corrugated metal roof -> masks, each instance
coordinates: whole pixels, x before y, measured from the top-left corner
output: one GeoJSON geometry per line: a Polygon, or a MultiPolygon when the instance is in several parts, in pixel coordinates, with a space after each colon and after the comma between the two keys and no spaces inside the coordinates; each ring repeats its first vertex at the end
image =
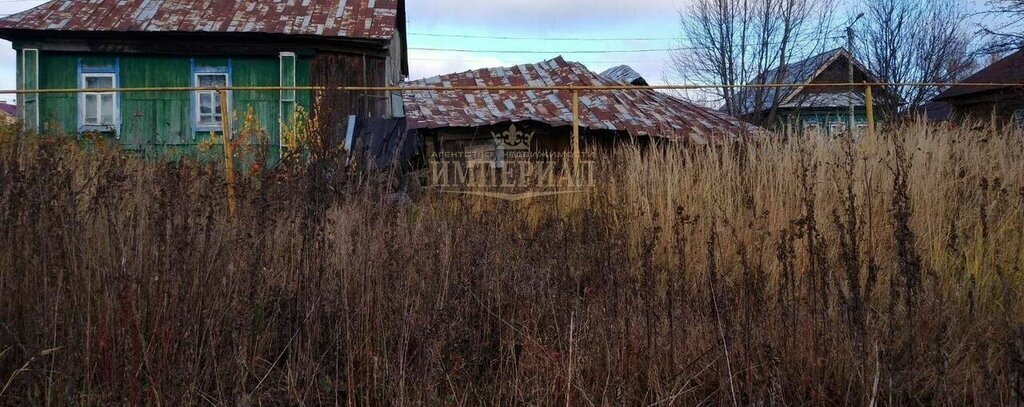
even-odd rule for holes
{"type": "Polygon", "coordinates": [[[387,40],[394,36],[399,4],[399,0],[264,0],[256,1],[234,0],[54,0],[29,10],[0,19],[0,29],[54,31],[170,32],[259,33],[376,39],[387,40]]]}
{"type": "MultiPolygon", "coordinates": [[[[629,90],[580,91],[580,113],[582,126],[592,129],[625,131],[634,136],[650,136],[704,143],[756,132],[758,128],[725,114],[702,107],[654,90],[629,90]]],[[[403,91],[407,118],[410,129],[454,127],[475,127],[510,122],[535,121],[554,126],[572,126],[572,91],[539,90],[523,91],[471,91],[452,90],[448,91],[403,91]]],[[[410,86],[605,86],[621,84],[593,73],[581,64],[558,58],[540,63],[502,68],[490,68],[433,77],[405,83],[410,86]]]]}

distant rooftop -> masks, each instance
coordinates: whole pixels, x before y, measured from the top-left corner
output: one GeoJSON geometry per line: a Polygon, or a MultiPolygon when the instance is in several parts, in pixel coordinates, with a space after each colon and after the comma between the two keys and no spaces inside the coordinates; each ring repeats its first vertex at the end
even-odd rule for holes
{"type": "Polygon", "coordinates": [[[5,102],[0,102],[0,113],[12,116],[17,116],[17,106],[15,105],[9,104],[5,102]]]}
{"type": "Polygon", "coordinates": [[[639,86],[648,86],[648,82],[637,72],[631,67],[627,65],[620,65],[604,71],[600,75],[603,77],[625,84],[639,86]]]}
{"type": "MultiPolygon", "coordinates": [[[[963,80],[962,83],[1017,83],[1024,82],[1024,50],[1020,50],[995,62],[963,80]]],[[[963,96],[971,95],[994,90],[1004,89],[1006,87],[996,86],[974,86],[970,87],[952,87],[942,93],[933,100],[938,101],[944,101],[963,96]]]]}

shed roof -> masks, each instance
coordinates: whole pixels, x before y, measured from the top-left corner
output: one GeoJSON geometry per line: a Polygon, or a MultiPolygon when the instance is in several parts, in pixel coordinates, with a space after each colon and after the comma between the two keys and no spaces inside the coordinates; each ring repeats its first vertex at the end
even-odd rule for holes
{"type": "MultiPolygon", "coordinates": [[[[995,62],[972,75],[962,81],[964,83],[1019,83],[1024,82],[1024,69],[1020,69],[1024,64],[1024,50],[1020,50],[995,62]]],[[[1003,89],[1006,87],[998,86],[973,86],[971,87],[952,87],[942,93],[933,100],[938,101],[943,101],[969,95],[995,90],[1003,89]]]]}
{"type": "MultiPolygon", "coordinates": [[[[689,140],[701,143],[714,142],[756,132],[758,128],[720,112],[698,106],[667,94],[648,89],[629,90],[587,91],[580,94],[580,118],[582,126],[589,129],[624,131],[634,136],[651,136],[677,140],[689,140]]],[[[554,126],[567,126],[573,123],[572,91],[540,90],[518,91],[404,91],[403,95],[410,129],[423,129],[450,127],[476,127],[507,122],[535,121],[554,126]]],[[[490,68],[432,77],[405,83],[406,86],[595,86],[622,84],[591,72],[580,63],[566,61],[561,57],[539,63],[502,68],[490,68]]]]}
{"type": "Polygon", "coordinates": [[[54,0],[31,9],[0,19],[0,29],[37,31],[105,32],[249,33],[258,33],[388,40],[394,36],[400,0],[259,0],[54,0]]]}

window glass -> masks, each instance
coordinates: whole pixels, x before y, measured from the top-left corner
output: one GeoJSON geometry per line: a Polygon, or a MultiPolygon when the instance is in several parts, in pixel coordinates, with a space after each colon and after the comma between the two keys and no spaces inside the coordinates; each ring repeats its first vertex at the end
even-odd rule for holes
{"type": "Polygon", "coordinates": [[[221,123],[221,110],[219,98],[219,95],[213,92],[201,92],[199,95],[199,124],[204,125],[215,125],[221,123]]]}
{"type": "Polygon", "coordinates": [[[85,94],[84,120],[85,124],[90,125],[99,125],[98,113],[98,108],[97,95],[93,94],[85,94]]]}
{"type": "Polygon", "coordinates": [[[114,124],[114,95],[108,93],[100,95],[100,111],[99,109],[100,122],[104,124],[114,124]]]}
{"type": "Polygon", "coordinates": [[[90,76],[85,78],[85,89],[114,89],[113,77],[109,76],[90,76]]]}
{"type": "Polygon", "coordinates": [[[198,74],[198,87],[225,87],[227,84],[227,79],[226,74],[198,74]]]}

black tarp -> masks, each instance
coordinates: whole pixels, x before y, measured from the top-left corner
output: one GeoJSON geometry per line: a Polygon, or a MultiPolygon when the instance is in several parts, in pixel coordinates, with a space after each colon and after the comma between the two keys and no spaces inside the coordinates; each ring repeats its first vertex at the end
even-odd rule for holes
{"type": "Polygon", "coordinates": [[[368,118],[358,117],[353,132],[352,157],[361,168],[385,168],[396,166],[403,171],[411,171],[422,154],[422,142],[415,131],[407,131],[406,118],[368,118]]]}

